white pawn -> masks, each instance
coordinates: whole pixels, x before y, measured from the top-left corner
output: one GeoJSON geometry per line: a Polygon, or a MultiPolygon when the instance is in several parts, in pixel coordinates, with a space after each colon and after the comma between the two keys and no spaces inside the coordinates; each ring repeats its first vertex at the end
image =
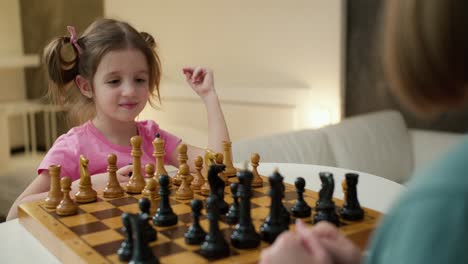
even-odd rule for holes
{"type": "Polygon", "coordinates": [[[178,199],[185,200],[192,199],[194,196],[193,191],[192,191],[188,182],[189,172],[189,166],[186,164],[182,164],[179,166],[179,170],[180,180],[181,180],[180,185],[177,191],[176,192],[176,198],[178,199]]]}
{"type": "Polygon", "coordinates": [[[57,215],[62,216],[67,216],[76,214],[78,210],[78,208],[75,202],[71,199],[70,195],[71,187],[71,181],[69,177],[63,177],[61,180],[61,190],[63,193],[63,198],[59,204],[56,208],[56,211],[57,215]]]}

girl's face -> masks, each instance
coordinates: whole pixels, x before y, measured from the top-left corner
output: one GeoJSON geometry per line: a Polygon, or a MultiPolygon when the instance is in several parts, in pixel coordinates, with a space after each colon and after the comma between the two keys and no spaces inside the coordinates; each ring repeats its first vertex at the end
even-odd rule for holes
{"type": "Polygon", "coordinates": [[[149,96],[149,74],[147,61],[143,53],[136,49],[127,49],[123,50],[117,50],[109,52],[103,56],[95,74],[93,82],[93,95],[96,107],[97,117],[106,119],[112,122],[133,122],[145,106],[149,96]]]}

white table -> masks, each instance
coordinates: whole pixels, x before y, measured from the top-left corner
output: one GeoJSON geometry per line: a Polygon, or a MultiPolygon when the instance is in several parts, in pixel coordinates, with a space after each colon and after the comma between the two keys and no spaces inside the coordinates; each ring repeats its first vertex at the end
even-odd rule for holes
{"type": "Polygon", "coordinates": [[[51,253],[34,237],[19,223],[18,219],[16,219],[0,224],[0,233],[3,241],[0,245],[0,258],[1,262],[30,264],[31,263],[47,263],[49,264],[62,263],[51,253]]]}
{"type": "MultiPolygon", "coordinates": [[[[10,263],[60,263],[58,259],[53,255],[34,237],[19,223],[17,219],[4,223],[0,224],[0,236],[4,242],[0,244],[0,260],[6,260],[10,263]]],[[[302,177],[306,179],[306,188],[317,192],[320,188],[321,183],[318,176],[319,172],[324,171],[333,173],[335,181],[335,197],[342,199],[343,195],[342,191],[340,187],[345,173],[354,171],[331,167],[298,164],[272,163],[261,163],[258,169],[262,175],[269,176],[276,167],[285,178],[285,182],[294,184],[296,177],[302,177]]],[[[403,186],[394,182],[366,173],[356,172],[360,174],[358,186],[358,196],[362,206],[368,207],[385,213],[396,198],[404,188],[403,186]]],[[[235,166],[241,167],[240,163],[235,166]]]]}

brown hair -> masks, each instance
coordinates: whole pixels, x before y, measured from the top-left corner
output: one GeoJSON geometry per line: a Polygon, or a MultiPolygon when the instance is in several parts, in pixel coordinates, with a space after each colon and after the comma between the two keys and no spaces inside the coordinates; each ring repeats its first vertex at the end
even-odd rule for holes
{"type": "Polygon", "coordinates": [[[456,0],[387,0],[383,32],[383,45],[384,67],[392,90],[401,98],[403,103],[415,112],[431,114],[461,108],[468,100],[468,19],[466,15],[468,11],[468,2],[456,0]]]}
{"type": "Polygon", "coordinates": [[[76,125],[81,124],[94,117],[96,113],[93,100],[86,97],[79,91],[74,82],[75,77],[79,74],[85,78],[92,81],[96,72],[98,66],[103,56],[110,51],[131,48],[139,49],[146,57],[149,69],[149,93],[150,91],[149,103],[154,107],[154,98],[160,101],[159,86],[161,74],[161,66],[159,57],[155,51],[156,44],[153,37],[149,34],[144,32],[139,32],[127,23],[110,19],[98,19],[89,26],[82,35],[78,38],[77,43],[81,50],[81,54],[70,42],[70,37],[66,36],[56,38],[49,43],[44,50],[43,57],[49,82],[48,95],[53,102],[65,106],[69,108],[69,120],[72,125],[76,125]],[[67,59],[67,49],[73,48],[71,59],[67,59]]]}

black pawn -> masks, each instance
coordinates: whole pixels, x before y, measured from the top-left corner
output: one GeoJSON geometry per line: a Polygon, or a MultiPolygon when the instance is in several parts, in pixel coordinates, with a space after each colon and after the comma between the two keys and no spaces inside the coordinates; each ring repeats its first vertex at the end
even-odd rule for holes
{"type": "Polygon", "coordinates": [[[169,184],[169,175],[161,175],[159,179],[160,188],[159,193],[161,198],[160,201],[160,205],[156,213],[153,218],[153,223],[157,226],[164,227],[169,226],[176,225],[178,221],[178,217],[173,211],[170,205],[169,200],[170,191],[168,186],[169,184]]]}
{"type": "Polygon", "coordinates": [[[304,199],[303,195],[305,187],[305,182],[304,178],[300,177],[298,177],[295,182],[295,184],[297,195],[297,199],[294,205],[291,210],[293,216],[297,218],[303,218],[311,216],[311,208],[306,202],[304,199]]]}
{"type": "Polygon", "coordinates": [[[278,236],[284,231],[288,230],[289,226],[284,223],[284,215],[282,200],[284,191],[283,188],[283,178],[277,170],[269,178],[270,188],[269,195],[271,198],[270,214],[269,214],[260,228],[261,235],[263,240],[269,243],[273,243],[278,236]]]}
{"type": "Polygon", "coordinates": [[[357,187],[358,179],[359,175],[355,173],[346,173],[345,176],[344,188],[346,188],[345,193],[346,194],[345,199],[344,207],[340,210],[340,214],[342,217],[344,219],[353,221],[362,220],[364,216],[364,212],[359,203],[357,195],[357,187]]]}
{"type": "Polygon", "coordinates": [[[150,211],[151,203],[149,199],[145,198],[140,198],[139,203],[140,212],[139,216],[142,220],[144,233],[148,236],[147,237],[148,242],[154,241],[157,240],[157,233],[156,231],[151,225],[148,221],[150,220],[150,211]]]}
{"type": "Polygon", "coordinates": [[[334,183],[333,174],[326,172],[320,172],[319,175],[322,183],[322,187],[319,193],[319,200],[317,201],[315,209],[316,213],[314,217],[314,223],[317,223],[321,221],[327,221],[336,225],[338,227],[340,223],[339,218],[336,212],[336,207],[332,199],[334,190],[334,183]]]}
{"type": "Polygon", "coordinates": [[[231,195],[233,199],[233,203],[230,208],[227,214],[226,215],[226,222],[231,225],[238,223],[239,217],[239,197],[237,192],[238,188],[238,183],[231,183],[230,187],[231,193],[231,195]]]}
{"type": "Polygon", "coordinates": [[[255,248],[259,246],[260,242],[260,235],[256,231],[254,226],[252,222],[251,213],[251,208],[250,199],[252,196],[252,189],[251,185],[253,177],[252,171],[245,169],[238,172],[237,175],[239,182],[238,191],[238,195],[240,198],[240,206],[239,223],[235,226],[233,231],[230,237],[231,239],[231,244],[236,248],[242,249],[246,249],[255,248]]]}
{"type": "Polygon", "coordinates": [[[210,227],[209,229],[209,233],[206,235],[205,240],[201,246],[200,251],[202,255],[208,258],[220,258],[229,256],[230,252],[229,244],[225,239],[221,231],[220,230],[218,220],[219,222],[220,216],[218,207],[217,197],[214,195],[210,195],[207,200],[207,209],[208,213],[207,215],[209,222],[210,227]]]}
{"type": "Polygon", "coordinates": [[[129,263],[142,264],[158,264],[159,260],[155,257],[150,247],[149,248],[148,234],[145,233],[147,230],[144,223],[149,220],[140,216],[142,215],[136,214],[137,215],[130,214],[130,220],[133,232],[132,236],[134,241],[134,245],[132,254],[132,258],[129,263]]]}
{"type": "Polygon", "coordinates": [[[123,231],[125,234],[125,238],[117,252],[120,261],[127,262],[132,258],[133,246],[133,239],[131,225],[130,220],[130,216],[127,212],[122,214],[123,231]]]}
{"type": "Polygon", "coordinates": [[[200,225],[199,220],[203,206],[203,205],[202,201],[198,200],[192,200],[191,203],[193,221],[192,224],[184,235],[186,243],[192,245],[198,245],[202,243],[205,239],[206,233],[200,225]]]}

